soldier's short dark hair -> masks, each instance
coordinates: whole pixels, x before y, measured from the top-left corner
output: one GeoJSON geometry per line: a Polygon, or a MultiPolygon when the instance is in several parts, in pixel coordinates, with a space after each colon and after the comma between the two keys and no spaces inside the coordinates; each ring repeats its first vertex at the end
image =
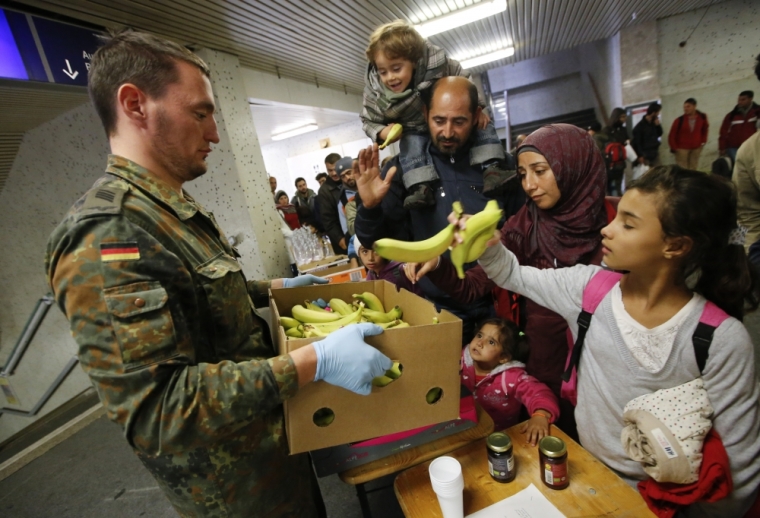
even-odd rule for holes
{"type": "Polygon", "coordinates": [[[318,173],[315,178],[318,183],[321,178],[326,178],[328,177],[327,173],[318,173]]]}
{"type": "Polygon", "coordinates": [[[340,154],[336,153],[330,153],[325,159],[325,163],[328,164],[332,165],[342,158],[340,154]]]}
{"type": "Polygon", "coordinates": [[[740,93],[739,96],[744,97],[753,98],[754,96],[754,92],[750,90],[745,90],[740,93]]]}
{"type": "Polygon", "coordinates": [[[697,104],[697,102],[695,98],[691,98],[691,97],[684,101],[684,104],[691,104],[696,106],[697,104]]]}
{"type": "Polygon", "coordinates": [[[108,136],[112,135],[116,128],[116,93],[123,84],[132,83],[153,99],[161,98],[165,93],[167,86],[178,81],[177,61],[183,61],[199,68],[206,76],[210,77],[209,68],[202,59],[180,45],[153,35],[134,31],[125,31],[106,39],[104,44],[93,55],[89,71],[88,88],[90,97],[108,136]]]}
{"type": "Polygon", "coordinates": [[[297,177],[294,184],[297,188],[299,182],[304,181],[305,183],[305,179],[301,177],[297,177]]]}

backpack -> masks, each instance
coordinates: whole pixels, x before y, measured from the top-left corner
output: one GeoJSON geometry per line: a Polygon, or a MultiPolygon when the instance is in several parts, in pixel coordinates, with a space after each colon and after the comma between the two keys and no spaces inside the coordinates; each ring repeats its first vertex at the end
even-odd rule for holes
{"type": "MultiPolygon", "coordinates": [[[[622,274],[606,270],[600,270],[592,278],[583,290],[582,309],[577,320],[579,326],[577,339],[574,344],[568,328],[568,343],[569,349],[564,372],[562,376],[561,397],[568,400],[575,406],[577,402],[577,370],[586,333],[589,327],[592,315],[603,299],[620,279],[622,274]]],[[[707,301],[692,337],[695,356],[700,373],[704,369],[715,329],[730,316],[712,302],[707,301]]]]}
{"type": "Polygon", "coordinates": [[[626,153],[625,147],[622,143],[616,142],[610,142],[605,145],[604,156],[608,169],[618,169],[625,167],[626,153]]]}

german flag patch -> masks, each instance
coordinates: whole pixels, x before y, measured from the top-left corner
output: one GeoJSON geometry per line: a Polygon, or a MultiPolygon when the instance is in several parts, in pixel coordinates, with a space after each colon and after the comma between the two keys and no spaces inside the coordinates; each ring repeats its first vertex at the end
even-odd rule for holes
{"type": "Polygon", "coordinates": [[[140,252],[136,242],[123,242],[121,243],[103,243],[100,245],[102,262],[125,261],[132,261],[140,259],[140,252]]]}

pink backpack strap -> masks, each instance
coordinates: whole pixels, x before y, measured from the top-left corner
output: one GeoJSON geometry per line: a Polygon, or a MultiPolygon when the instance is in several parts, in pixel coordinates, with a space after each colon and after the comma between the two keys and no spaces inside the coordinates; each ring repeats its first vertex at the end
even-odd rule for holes
{"type": "Polygon", "coordinates": [[[598,306],[604,298],[621,278],[623,274],[603,269],[596,272],[584,289],[582,297],[582,310],[579,315],[577,320],[578,326],[578,334],[574,346],[571,348],[565,370],[562,376],[562,380],[567,383],[571,380],[574,370],[577,369],[586,333],[590,325],[591,318],[598,306]]]}
{"type": "Polygon", "coordinates": [[[599,270],[591,279],[584,289],[582,303],[582,307],[583,311],[593,314],[598,306],[604,298],[621,278],[622,274],[617,272],[606,270],[599,270]]]}
{"type": "Polygon", "coordinates": [[[730,316],[711,301],[707,301],[700,316],[699,322],[692,336],[692,340],[695,356],[700,373],[700,375],[703,371],[709,354],[709,350],[713,337],[715,329],[730,316]]]}

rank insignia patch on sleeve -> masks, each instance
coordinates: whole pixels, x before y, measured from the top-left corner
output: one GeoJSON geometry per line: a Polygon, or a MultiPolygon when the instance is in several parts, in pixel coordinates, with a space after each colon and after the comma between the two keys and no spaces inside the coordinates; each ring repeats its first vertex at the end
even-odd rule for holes
{"type": "Polygon", "coordinates": [[[140,253],[136,242],[122,242],[120,243],[103,243],[100,245],[101,251],[101,261],[105,262],[122,261],[132,261],[140,259],[140,253]]]}

